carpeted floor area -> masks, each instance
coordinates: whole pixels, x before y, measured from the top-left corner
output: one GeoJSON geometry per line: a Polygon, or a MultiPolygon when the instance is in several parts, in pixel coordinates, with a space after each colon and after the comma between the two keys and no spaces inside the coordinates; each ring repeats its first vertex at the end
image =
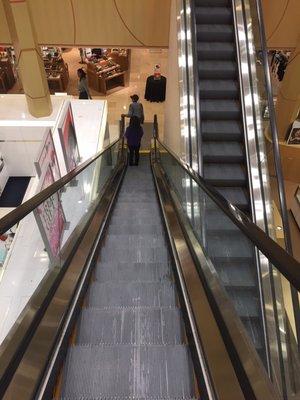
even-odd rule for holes
{"type": "Polygon", "coordinates": [[[7,182],[0,198],[0,207],[17,207],[21,204],[30,181],[31,177],[10,177],[7,182]]]}

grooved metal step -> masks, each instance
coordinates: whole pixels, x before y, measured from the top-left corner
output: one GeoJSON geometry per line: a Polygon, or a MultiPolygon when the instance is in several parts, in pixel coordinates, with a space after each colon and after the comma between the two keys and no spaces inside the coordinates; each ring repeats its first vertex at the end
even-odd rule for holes
{"type": "Polygon", "coordinates": [[[254,251],[255,249],[252,243],[239,231],[233,231],[230,235],[225,231],[217,233],[211,234],[207,239],[207,246],[209,254],[215,258],[219,257],[223,257],[225,259],[244,258],[251,259],[249,258],[254,257],[254,251]]]}
{"type": "Polygon", "coordinates": [[[100,283],[96,282],[92,284],[88,297],[88,305],[94,307],[113,307],[117,306],[120,307],[124,306],[137,307],[146,306],[150,307],[171,306],[176,306],[177,302],[174,284],[170,282],[116,282],[100,283]]]}
{"type": "Polygon", "coordinates": [[[196,6],[204,6],[215,7],[226,6],[230,6],[231,2],[231,0],[194,0],[196,6]]]}
{"type": "MultiPolygon", "coordinates": [[[[161,236],[157,236],[152,234],[131,234],[133,235],[125,234],[112,234],[108,233],[106,236],[104,241],[105,247],[116,247],[116,241],[118,247],[122,248],[126,248],[134,246],[140,246],[144,247],[146,246],[150,248],[162,247],[167,248],[167,244],[165,239],[161,236]]],[[[116,219],[114,219],[114,223],[117,224],[116,219]]],[[[130,220],[126,220],[124,221],[133,222],[130,220]]],[[[152,221],[153,223],[153,218],[152,221]]]]}
{"type": "Polygon", "coordinates": [[[241,141],[243,138],[243,133],[241,124],[239,121],[229,120],[230,121],[224,120],[204,120],[201,124],[202,135],[204,140],[218,141],[218,140],[222,141],[226,140],[227,141],[236,141],[234,140],[241,141]]]}
{"type": "Polygon", "coordinates": [[[127,249],[125,252],[123,248],[119,248],[105,247],[101,249],[101,253],[100,257],[101,261],[108,262],[108,261],[115,262],[122,260],[123,262],[142,263],[169,262],[169,255],[167,249],[162,247],[152,248],[145,246],[136,246],[127,249]]]}
{"type": "Polygon", "coordinates": [[[195,397],[195,387],[192,364],[188,348],[184,345],[166,346],[133,346],[129,345],[95,346],[74,346],[70,347],[63,375],[64,379],[63,392],[62,396],[74,398],[78,397],[125,398],[173,398],[178,399],[195,397]]]}
{"type": "Polygon", "coordinates": [[[231,203],[237,206],[239,209],[249,211],[250,206],[249,201],[249,196],[245,189],[246,188],[238,187],[216,187],[217,191],[226,199],[231,203]]]}
{"type": "Polygon", "coordinates": [[[236,78],[237,72],[237,64],[233,61],[223,61],[209,60],[207,61],[203,60],[199,60],[198,67],[199,79],[232,79],[236,78]]]}
{"type": "Polygon", "coordinates": [[[201,99],[239,99],[239,87],[236,81],[232,80],[210,79],[201,79],[199,82],[199,87],[201,95],[201,99]]]}
{"type": "Polygon", "coordinates": [[[236,52],[235,47],[233,43],[227,42],[198,42],[197,46],[198,61],[200,64],[201,60],[215,60],[220,61],[227,60],[231,61],[234,59],[236,52]]]}
{"type": "Polygon", "coordinates": [[[201,5],[200,8],[198,5],[195,9],[195,13],[197,24],[201,23],[202,24],[230,24],[232,21],[232,12],[230,8],[228,7],[206,7],[201,5]]]}
{"type": "Polygon", "coordinates": [[[150,234],[163,235],[162,225],[159,223],[154,224],[154,223],[148,225],[144,224],[135,224],[133,220],[131,225],[121,224],[123,225],[115,225],[109,226],[109,233],[112,234],[124,234],[126,233],[130,235],[133,234],[150,234]]]}
{"type": "Polygon", "coordinates": [[[217,99],[211,100],[203,100],[202,101],[200,97],[200,108],[202,116],[205,119],[212,120],[210,119],[221,120],[239,120],[241,116],[241,112],[240,103],[234,100],[221,100],[217,99]]]}
{"type": "Polygon", "coordinates": [[[161,262],[157,263],[132,263],[118,262],[114,263],[110,261],[111,262],[100,262],[99,266],[96,270],[95,276],[97,281],[102,283],[107,282],[152,282],[157,281],[170,280],[172,275],[170,264],[161,262]]]}
{"type": "Polygon", "coordinates": [[[246,186],[247,182],[247,176],[245,171],[240,164],[233,164],[217,163],[219,164],[211,163],[204,163],[204,178],[210,183],[216,186],[228,186],[232,187],[237,186],[246,186]]]}
{"type": "Polygon", "coordinates": [[[210,163],[242,163],[244,160],[244,151],[243,147],[240,142],[222,141],[224,142],[218,141],[204,141],[202,145],[203,151],[203,161],[210,163]]]}
{"type": "Polygon", "coordinates": [[[76,338],[76,344],[129,345],[172,345],[184,343],[184,330],[179,309],[175,308],[136,308],[132,309],[128,308],[119,308],[106,310],[95,308],[89,308],[83,310],[80,320],[80,326],[76,338]]]}
{"type": "Polygon", "coordinates": [[[219,42],[229,42],[233,41],[234,37],[234,31],[232,26],[227,24],[228,25],[220,24],[203,24],[197,26],[197,40],[199,41],[214,42],[212,41],[219,42]]]}

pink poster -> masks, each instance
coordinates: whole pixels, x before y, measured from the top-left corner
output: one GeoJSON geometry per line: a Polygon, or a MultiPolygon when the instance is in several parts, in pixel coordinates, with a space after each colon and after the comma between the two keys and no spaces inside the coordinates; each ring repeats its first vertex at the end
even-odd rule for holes
{"type": "Polygon", "coordinates": [[[51,130],[49,129],[45,137],[45,139],[37,160],[35,163],[35,165],[39,178],[50,165],[53,175],[55,181],[57,181],[61,176],[59,167],[55,148],[52,136],[51,130]]]}
{"type": "Polygon", "coordinates": [[[72,112],[71,105],[69,105],[61,125],[58,129],[59,132],[65,160],[68,173],[72,170],[78,165],[80,156],[79,157],[79,153],[74,123],[72,112]]]}
{"type": "MultiPolygon", "coordinates": [[[[35,216],[41,232],[51,263],[53,263],[55,259],[58,255],[60,251],[61,241],[64,229],[65,222],[65,218],[62,207],[59,193],[55,193],[38,207],[35,216]]],[[[54,182],[54,179],[51,167],[49,165],[42,180],[40,190],[43,190],[54,182]]]]}

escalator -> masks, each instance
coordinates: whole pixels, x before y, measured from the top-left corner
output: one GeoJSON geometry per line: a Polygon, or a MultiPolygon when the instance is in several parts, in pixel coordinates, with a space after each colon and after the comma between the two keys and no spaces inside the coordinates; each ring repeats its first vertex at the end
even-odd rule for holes
{"type": "MultiPolygon", "coordinates": [[[[236,12],[246,22],[247,1],[231,0],[183,0],[176,21],[191,19],[195,26],[195,37],[189,29],[181,30],[177,40],[194,40],[197,56],[197,102],[189,92],[183,94],[181,117],[189,122],[184,131],[190,163],[185,163],[159,138],[157,118],[146,126],[140,166],[128,166],[127,148],[124,143],[125,118],[120,119],[120,138],[0,220],[0,235],[27,218],[31,221],[33,239],[41,250],[30,254],[28,249],[20,256],[29,261],[40,256],[41,263],[48,263],[48,270],[0,347],[0,398],[4,400],[147,400],[280,400],[298,399],[300,392],[298,344],[295,329],[299,315],[291,313],[289,292],[300,295],[300,264],[282,249],[257,222],[253,193],[251,163],[255,157],[249,155],[244,110],[244,86],[240,72],[242,63],[239,59],[236,12]],[[52,237],[60,244],[50,258],[52,237]],[[193,138],[193,114],[200,113],[193,138]],[[194,152],[193,143],[197,134],[201,145],[194,152]],[[198,174],[190,165],[198,165],[204,176],[198,174]],[[203,159],[194,164],[196,154],[203,159]],[[62,215],[65,226],[61,229],[62,215]]],[[[180,82],[184,87],[192,68],[180,82]]],[[[261,147],[253,145],[252,150],[257,155],[261,147]]],[[[184,49],[192,48],[191,43],[185,43],[184,49]]]]}
{"type": "MultiPolygon", "coordinates": [[[[241,212],[235,210],[198,175],[172,153],[156,136],[150,154],[142,155],[139,166],[127,167],[127,152],[121,139],[113,143],[70,173],[45,189],[0,221],[0,232],[28,217],[50,199],[53,205],[57,197],[68,202],[62,204],[72,219],[72,209],[76,208],[74,229],[63,242],[59,255],[33,294],[0,348],[0,398],[4,400],[59,400],[132,399],[241,399],[274,400],[283,398],[277,386],[270,379],[214,268],[216,253],[210,240],[208,252],[207,242],[181,196],[188,183],[193,191],[193,199],[190,205],[194,210],[201,204],[209,205],[209,211],[219,214],[219,219],[228,231],[237,231],[239,240],[253,252],[257,248],[296,289],[300,288],[299,264],[274,242],[241,212]],[[85,189],[85,198],[80,189],[85,189]]],[[[236,241],[232,239],[228,246],[230,263],[230,252],[236,248],[236,241]]]]}
{"type": "MultiPolygon", "coordinates": [[[[249,189],[249,177],[245,146],[245,138],[242,109],[240,98],[241,94],[239,79],[239,71],[237,60],[236,40],[232,6],[232,0],[195,0],[195,19],[196,23],[200,110],[202,145],[203,175],[207,182],[214,186],[222,196],[251,217],[252,211],[249,189]]],[[[221,279],[233,301],[239,315],[244,322],[248,332],[254,343],[263,361],[266,362],[266,345],[264,337],[262,306],[260,297],[256,255],[235,228],[228,230],[217,211],[208,210],[205,212],[207,241],[209,246],[208,253],[214,253],[213,261],[221,279]],[[230,248],[230,241],[234,241],[235,246],[230,248]]]]}
{"type": "Polygon", "coordinates": [[[62,375],[63,382],[61,399],[134,398],[158,398],[171,399],[175,398],[188,399],[195,398],[197,392],[192,363],[173,277],[171,262],[158,205],[148,157],[142,156],[139,167],[129,168],[124,179],[100,252],[92,281],[77,325],[74,344],[70,347],[62,375]]]}

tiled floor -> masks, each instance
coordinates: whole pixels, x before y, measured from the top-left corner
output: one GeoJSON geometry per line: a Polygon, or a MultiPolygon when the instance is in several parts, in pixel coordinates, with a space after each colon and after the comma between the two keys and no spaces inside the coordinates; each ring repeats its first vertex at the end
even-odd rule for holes
{"type": "MultiPolygon", "coordinates": [[[[91,88],[91,95],[93,99],[104,98],[108,100],[108,123],[115,124],[119,119],[121,114],[127,110],[131,100],[129,96],[136,93],[140,96],[140,100],[143,102],[145,113],[145,121],[152,121],[154,114],[157,114],[159,123],[160,131],[163,132],[164,118],[164,103],[150,103],[144,99],[145,85],[147,77],[152,74],[156,64],[160,64],[162,74],[166,77],[167,69],[168,51],[164,49],[131,49],[130,83],[128,87],[115,89],[109,92],[108,96],[100,96],[102,95],[91,88]]],[[[78,97],[77,86],[78,79],[77,76],[77,69],[85,66],[79,63],[80,59],[77,47],[72,49],[68,49],[63,53],[63,57],[69,68],[70,77],[69,84],[67,88],[67,93],[74,96],[78,97]]],[[[9,93],[23,93],[20,82],[18,81],[9,93]]]]}

